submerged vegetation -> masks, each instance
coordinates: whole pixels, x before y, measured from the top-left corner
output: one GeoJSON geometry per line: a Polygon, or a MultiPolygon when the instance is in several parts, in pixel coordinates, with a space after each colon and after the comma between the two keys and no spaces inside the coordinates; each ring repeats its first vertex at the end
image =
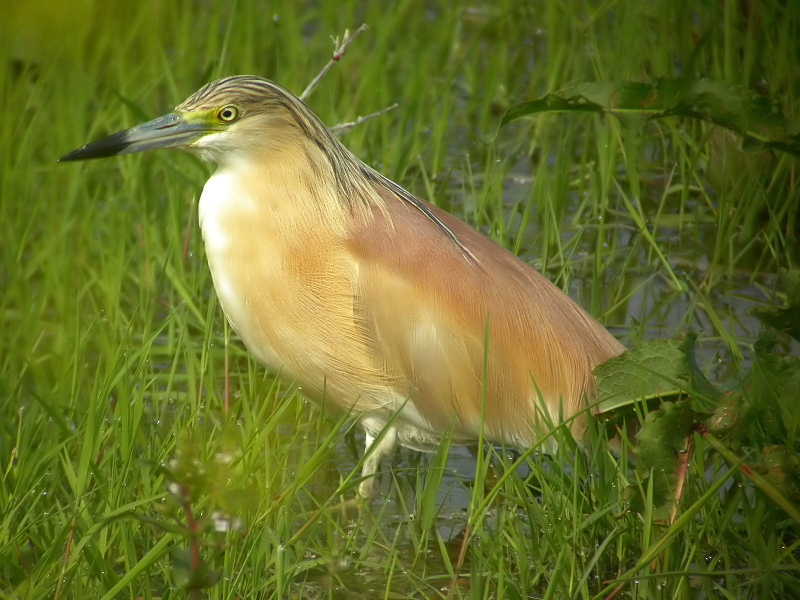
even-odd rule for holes
{"type": "Polygon", "coordinates": [[[795,598],[800,578],[800,411],[800,244],[797,134],[800,129],[800,4],[793,2],[636,3],[582,2],[399,3],[390,10],[380,3],[87,2],[64,9],[44,2],[17,3],[0,27],[0,232],[3,236],[0,359],[0,598],[421,598],[795,598]],[[358,484],[361,439],[349,418],[309,403],[292,384],[261,368],[226,326],[213,292],[196,224],[196,200],[209,169],[187,154],[159,153],[66,167],[54,161],[79,143],[162,113],[216,75],[262,74],[299,93],[332,55],[330,37],[363,22],[370,25],[307,101],[328,124],[348,122],[397,103],[398,108],[343,132],[345,143],[364,160],[416,193],[455,213],[539,268],[611,329],[633,351],[601,372],[605,418],[596,422],[584,448],[556,427],[557,450],[545,455],[480,445],[473,454],[445,443],[433,456],[401,451],[382,474],[382,497],[360,512],[348,506],[358,484]]]}

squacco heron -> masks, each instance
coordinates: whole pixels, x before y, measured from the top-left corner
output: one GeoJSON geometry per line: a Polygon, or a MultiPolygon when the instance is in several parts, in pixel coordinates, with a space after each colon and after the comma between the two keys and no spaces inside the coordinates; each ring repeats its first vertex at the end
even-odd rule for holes
{"type": "Polygon", "coordinates": [[[206,84],[167,115],[84,146],[60,159],[67,162],[172,147],[187,149],[218,165],[199,198],[199,220],[214,286],[225,315],[248,349],[265,365],[301,384],[307,395],[332,402],[357,416],[366,433],[366,450],[359,495],[372,496],[379,461],[398,444],[417,450],[430,450],[447,434],[457,443],[468,443],[482,435],[488,440],[523,448],[532,446],[542,436],[544,423],[569,423],[574,433],[583,431],[594,390],[593,367],[625,350],[608,331],[538,272],[455,217],[418,198],[352,155],[301,100],[272,82],[256,76],[233,76],[206,84]]]}

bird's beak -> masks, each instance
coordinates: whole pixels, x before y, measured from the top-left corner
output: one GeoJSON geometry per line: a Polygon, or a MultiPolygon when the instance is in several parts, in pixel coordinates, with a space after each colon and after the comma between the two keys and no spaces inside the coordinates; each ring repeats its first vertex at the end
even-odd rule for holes
{"type": "Polygon", "coordinates": [[[127,130],[121,131],[86,145],[67,154],[60,158],[59,162],[73,161],[91,159],[138,152],[161,148],[167,148],[188,145],[211,131],[209,124],[199,121],[186,121],[179,113],[170,113],[127,130]]]}

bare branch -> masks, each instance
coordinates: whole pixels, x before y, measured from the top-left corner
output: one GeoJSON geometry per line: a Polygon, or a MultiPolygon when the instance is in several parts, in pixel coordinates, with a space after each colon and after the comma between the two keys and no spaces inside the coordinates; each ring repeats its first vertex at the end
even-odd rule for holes
{"type": "Polygon", "coordinates": [[[321,81],[327,73],[333,66],[337,62],[343,57],[350,45],[359,35],[368,29],[367,24],[361,24],[352,34],[346,29],[343,34],[340,42],[339,38],[334,38],[334,51],[332,57],[305,89],[300,96],[300,100],[305,100],[318,86],[321,81]]]}
{"type": "Polygon", "coordinates": [[[349,122],[341,123],[331,127],[330,130],[334,135],[342,135],[365,122],[383,115],[397,108],[399,104],[394,102],[393,104],[382,109],[363,116],[359,116],[354,120],[349,122]]]}
{"type": "MultiPolygon", "coordinates": [[[[308,85],[300,95],[300,99],[305,101],[315,90],[331,68],[344,56],[350,46],[360,34],[367,30],[368,26],[364,23],[359,26],[352,34],[346,28],[341,38],[334,38],[334,51],[332,57],[308,85]]],[[[369,120],[383,115],[398,107],[399,103],[395,103],[380,110],[363,116],[359,116],[353,121],[338,124],[330,128],[331,132],[337,135],[341,135],[369,120]]]]}

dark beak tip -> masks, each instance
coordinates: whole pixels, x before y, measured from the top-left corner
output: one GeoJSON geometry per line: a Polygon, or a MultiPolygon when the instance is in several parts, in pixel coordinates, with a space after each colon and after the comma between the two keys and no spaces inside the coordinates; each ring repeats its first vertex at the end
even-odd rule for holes
{"type": "Polygon", "coordinates": [[[104,156],[103,154],[99,155],[92,151],[91,144],[87,144],[71,151],[59,158],[57,162],[61,163],[68,162],[75,162],[104,156]]]}
{"type": "Polygon", "coordinates": [[[205,130],[205,126],[183,122],[179,115],[171,113],[129,129],[117,132],[83,146],[66,154],[57,160],[60,163],[102,158],[162,148],[177,147],[195,139],[198,133],[205,130]]]}
{"type": "Polygon", "coordinates": [[[76,160],[75,155],[77,151],[73,151],[64,155],[57,159],[57,163],[73,162],[76,160]]]}

